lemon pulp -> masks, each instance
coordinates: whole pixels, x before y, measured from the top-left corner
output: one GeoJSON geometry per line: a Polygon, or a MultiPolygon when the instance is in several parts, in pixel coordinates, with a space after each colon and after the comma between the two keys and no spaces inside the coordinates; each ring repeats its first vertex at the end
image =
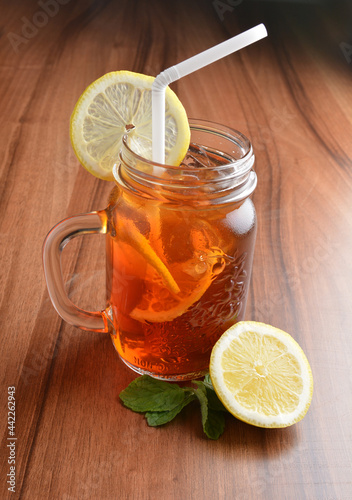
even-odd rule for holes
{"type": "MultiPolygon", "coordinates": [[[[127,71],[118,71],[109,73],[96,80],[83,92],[76,105],[71,116],[70,125],[70,136],[73,149],[81,164],[92,174],[102,179],[113,180],[112,170],[118,159],[123,137],[128,131],[129,137],[129,144],[132,150],[150,161],[152,157],[152,85],[154,77],[127,71]]],[[[174,92],[167,87],[165,95],[165,160],[167,164],[178,166],[187,153],[190,140],[190,131],[187,115],[181,103],[174,92]]]]}
{"type": "Polygon", "coordinates": [[[303,351],[297,343],[289,334],[271,326],[260,323],[247,321],[238,323],[227,330],[213,347],[210,363],[210,374],[215,390],[223,404],[234,416],[248,423],[261,427],[286,427],[301,420],[308,410],[312,398],[313,388],[312,372],[307,359],[303,351]]]}

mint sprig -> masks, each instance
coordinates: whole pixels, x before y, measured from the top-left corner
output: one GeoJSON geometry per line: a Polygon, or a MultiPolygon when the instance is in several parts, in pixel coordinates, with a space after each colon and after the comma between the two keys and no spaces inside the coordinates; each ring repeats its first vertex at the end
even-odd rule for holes
{"type": "Polygon", "coordinates": [[[149,426],[155,426],[163,425],[174,419],[182,410],[186,406],[193,401],[198,400],[200,404],[202,424],[205,434],[211,439],[217,439],[222,435],[225,425],[225,420],[224,413],[226,410],[218,398],[213,388],[209,374],[205,377],[204,381],[193,381],[197,388],[191,387],[181,387],[177,384],[158,380],[146,375],[144,375],[131,382],[127,388],[120,393],[120,398],[123,402],[125,406],[136,412],[144,413],[149,426]]]}
{"type": "Polygon", "coordinates": [[[181,412],[182,409],[195,399],[193,394],[188,394],[190,395],[185,395],[183,401],[171,410],[165,411],[152,411],[145,413],[145,417],[149,426],[153,426],[153,427],[165,424],[169,422],[175,418],[177,414],[181,412]]]}
{"type": "Polygon", "coordinates": [[[172,410],[184,400],[184,392],[179,386],[154,379],[152,377],[144,375],[133,380],[125,390],[121,392],[120,397],[126,406],[136,412],[163,411],[172,410]]]}

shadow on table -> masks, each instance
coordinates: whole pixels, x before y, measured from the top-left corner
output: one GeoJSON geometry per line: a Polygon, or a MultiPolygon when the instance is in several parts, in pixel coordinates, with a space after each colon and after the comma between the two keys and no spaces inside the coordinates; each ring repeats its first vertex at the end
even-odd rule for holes
{"type": "Polygon", "coordinates": [[[239,454],[246,454],[249,456],[257,458],[270,458],[274,459],[276,455],[281,455],[288,452],[292,449],[297,447],[301,447],[299,428],[295,425],[291,427],[278,429],[266,429],[253,426],[245,423],[228,414],[226,418],[225,430],[222,436],[215,442],[207,438],[202,430],[199,407],[195,404],[186,408],[178,417],[183,429],[189,433],[195,434],[197,438],[209,443],[214,451],[225,452],[227,455],[235,457],[239,454]]]}
{"type": "MultiPolygon", "coordinates": [[[[92,429],[100,415],[105,415],[100,425],[111,426],[118,420],[120,432],[130,434],[131,421],[144,435],[139,437],[145,444],[165,439],[177,440],[181,437],[191,443],[196,441],[196,446],[235,462],[242,457],[258,460],[269,457],[273,461],[289,454],[291,449],[301,447],[299,432],[299,425],[284,429],[261,429],[244,423],[227,414],[225,431],[218,441],[209,440],[203,433],[199,406],[195,401],[187,407],[171,422],[160,428],[149,428],[142,414],[138,415],[123,407],[118,395],[137,375],[125,366],[118,356],[108,335],[81,331],[63,323],[50,359],[44,357],[44,352],[31,354],[38,359],[46,359],[46,363],[30,365],[32,371],[26,374],[26,378],[21,378],[16,390],[28,414],[35,412],[40,421],[42,413],[53,412],[58,421],[66,420],[71,421],[91,421],[92,429]]],[[[31,358],[30,352],[27,357],[27,369],[31,358]]]]}

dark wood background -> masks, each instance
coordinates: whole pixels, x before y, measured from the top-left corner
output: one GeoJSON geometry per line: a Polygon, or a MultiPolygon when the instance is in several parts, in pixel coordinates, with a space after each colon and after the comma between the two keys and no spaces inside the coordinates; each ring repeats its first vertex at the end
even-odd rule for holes
{"type": "MultiPolygon", "coordinates": [[[[351,471],[351,323],[351,297],[352,37],[352,9],[350,1],[298,2],[181,0],[177,1],[44,0],[48,15],[39,1],[2,0],[0,8],[0,168],[1,182],[0,277],[1,345],[0,356],[1,390],[1,498],[82,500],[87,499],[290,499],[346,500],[352,498],[351,471]],[[203,436],[198,407],[189,407],[170,424],[159,429],[149,428],[142,417],[122,407],[118,395],[135,376],[119,360],[108,336],[80,331],[60,321],[49,300],[42,271],[41,250],[45,235],[56,222],[69,215],[105,207],[112,185],[92,177],[79,166],[69,143],[69,118],[76,100],[87,85],[107,71],[126,69],[153,75],[174,64],[263,21],[270,37],[172,85],[190,116],[217,121],[242,131],[253,140],[259,184],[254,196],[259,225],[251,289],[246,318],[266,322],[290,332],[305,350],[314,374],[315,387],[312,405],[304,420],[288,429],[266,430],[252,427],[228,417],[224,436],[214,443],[203,436]],[[16,494],[8,492],[7,387],[16,387],[16,494]]],[[[96,235],[71,244],[65,252],[64,266],[71,297],[82,306],[95,308],[104,303],[104,238],[96,235]]]]}

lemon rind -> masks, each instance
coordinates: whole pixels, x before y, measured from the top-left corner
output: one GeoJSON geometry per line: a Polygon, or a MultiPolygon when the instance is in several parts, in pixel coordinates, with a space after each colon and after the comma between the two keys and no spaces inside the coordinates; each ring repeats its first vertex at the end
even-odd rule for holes
{"type": "Polygon", "coordinates": [[[313,393],[313,377],[309,363],[302,349],[299,345],[288,333],[266,324],[257,322],[248,321],[244,321],[236,324],[228,329],[214,346],[211,356],[210,365],[210,375],[216,393],[221,401],[230,413],[240,420],[257,427],[274,428],[288,427],[301,420],[307,412],[311,402],[313,393]],[[247,410],[235,400],[233,394],[226,386],[223,378],[221,369],[216,368],[220,366],[223,353],[229,347],[230,343],[240,335],[249,330],[261,334],[265,334],[274,336],[279,340],[284,343],[288,350],[296,359],[299,363],[301,370],[301,376],[304,382],[299,404],[293,412],[283,414],[274,417],[264,415],[258,412],[247,410]]]}
{"type": "MultiPolygon", "coordinates": [[[[78,100],[75,106],[70,119],[70,137],[72,146],[77,157],[82,165],[92,174],[104,180],[113,181],[114,179],[112,169],[108,170],[102,168],[101,164],[90,155],[84,146],[86,144],[82,134],[83,128],[83,123],[86,115],[85,111],[92,101],[94,96],[101,92],[105,93],[106,88],[113,83],[123,82],[132,84],[136,87],[143,89],[150,89],[155,78],[150,76],[123,70],[108,73],[93,82],[87,87],[78,100]]],[[[182,104],[174,92],[167,86],[165,95],[166,101],[169,105],[169,111],[173,111],[172,115],[177,118],[178,131],[175,144],[169,152],[168,163],[173,166],[178,166],[186,155],[190,140],[190,132],[187,115],[182,104]]],[[[120,144],[122,139],[121,135],[120,144]]],[[[118,148],[118,142],[116,144],[118,148]]]]}

